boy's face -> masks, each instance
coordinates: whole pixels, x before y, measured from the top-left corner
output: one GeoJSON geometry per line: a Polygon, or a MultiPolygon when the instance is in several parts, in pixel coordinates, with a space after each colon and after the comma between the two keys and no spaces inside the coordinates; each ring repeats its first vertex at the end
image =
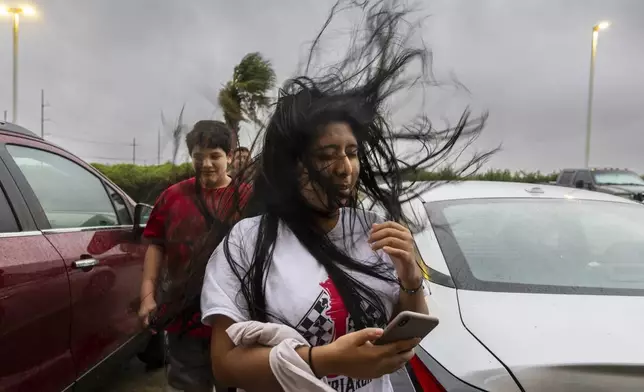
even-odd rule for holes
{"type": "Polygon", "coordinates": [[[232,171],[235,173],[239,172],[239,170],[247,164],[249,157],[249,152],[244,150],[239,150],[234,153],[233,157],[232,166],[232,171]]]}
{"type": "Polygon", "coordinates": [[[207,188],[214,188],[224,185],[227,175],[227,168],[231,161],[231,156],[226,154],[222,148],[204,148],[200,146],[195,146],[191,154],[192,162],[195,171],[199,173],[199,179],[202,185],[207,188]]]}

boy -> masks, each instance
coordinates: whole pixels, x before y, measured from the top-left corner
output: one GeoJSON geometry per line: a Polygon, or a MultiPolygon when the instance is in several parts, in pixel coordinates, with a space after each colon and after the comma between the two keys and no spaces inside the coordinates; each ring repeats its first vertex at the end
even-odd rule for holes
{"type": "MultiPolygon", "coordinates": [[[[164,287],[162,291],[169,293],[170,301],[181,301],[176,294],[185,291],[187,276],[196,269],[191,263],[212,227],[217,223],[229,222],[236,211],[230,209],[243,207],[250,189],[243,184],[236,190],[227,172],[231,159],[232,132],[223,122],[206,120],[197,122],[186,136],[186,143],[196,172],[196,176],[173,185],[166,189],[157,200],[143,234],[149,243],[145,258],[139,315],[144,325],[149,326],[151,313],[158,309],[155,297],[162,264],[165,275],[169,277],[170,288],[164,287]]],[[[210,362],[210,328],[201,324],[198,307],[189,307],[167,327],[168,339],[168,383],[171,391],[182,391],[191,392],[212,391],[214,384],[210,362]]]]}

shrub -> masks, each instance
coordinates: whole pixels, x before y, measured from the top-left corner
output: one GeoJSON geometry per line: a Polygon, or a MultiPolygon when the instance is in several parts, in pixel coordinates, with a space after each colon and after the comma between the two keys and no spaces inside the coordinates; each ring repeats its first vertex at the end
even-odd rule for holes
{"type": "MultiPolygon", "coordinates": [[[[130,164],[117,164],[113,165],[93,164],[93,166],[103,173],[136,201],[149,204],[153,204],[159,195],[168,187],[173,184],[193,176],[194,172],[191,164],[174,165],[169,162],[161,165],[151,166],[142,166],[130,164]]],[[[465,180],[500,181],[535,183],[545,183],[556,180],[557,173],[543,174],[539,172],[513,172],[509,170],[489,170],[485,172],[459,179],[465,180]]],[[[450,169],[444,169],[436,172],[423,172],[413,173],[408,176],[409,180],[424,181],[456,180],[460,178],[450,169]]]]}
{"type": "Polygon", "coordinates": [[[91,164],[105,175],[137,202],[150,204],[154,204],[158,196],[168,187],[173,184],[193,176],[194,172],[191,164],[187,163],[180,165],[174,165],[170,163],[152,166],[144,166],[129,164],[117,164],[113,165],[95,164],[91,164]]]}

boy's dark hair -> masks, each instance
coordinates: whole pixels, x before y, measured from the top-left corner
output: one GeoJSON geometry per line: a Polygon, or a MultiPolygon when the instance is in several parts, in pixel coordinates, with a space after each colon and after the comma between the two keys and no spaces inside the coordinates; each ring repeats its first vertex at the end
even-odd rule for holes
{"type": "Polygon", "coordinates": [[[210,120],[201,120],[196,123],[191,131],[186,136],[186,142],[189,153],[191,154],[194,148],[197,146],[204,148],[211,148],[213,149],[220,148],[227,154],[231,153],[232,145],[232,131],[226,124],[220,121],[210,120]]]}
{"type": "Polygon", "coordinates": [[[234,153],[243,152],[250,153],[250,152],[249,148],[242,146],[237,148],[232,152],[234,153]]]}

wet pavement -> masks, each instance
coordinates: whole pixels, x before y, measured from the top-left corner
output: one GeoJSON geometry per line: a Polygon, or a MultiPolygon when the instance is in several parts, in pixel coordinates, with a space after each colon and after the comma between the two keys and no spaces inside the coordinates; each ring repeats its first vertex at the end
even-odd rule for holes
{"type": "Polygon", "coordinates": [[[163,392],[166,384],[166,377],[163,369],[147,371],[145,365],[137,359],[133,358],[129,362],[122,365],[119,369],[115,371],[109,382],[105,387],[104,392],[163,392]]]}
{"type": "MultiPolygon", "coordinates": [[[[120,369],[116,370],[109,382],[102,392],[164,392],[164,388],[166,384],[166,377],[163,369],[151,371],[146,371],[145,365],[137,359],[134,358],[128,362],[122,365],[120,369]]],[[[413,390],[403,370],[397,374],[392,375],[392,383],[396,392],[409,392],[413,390]]]]}

